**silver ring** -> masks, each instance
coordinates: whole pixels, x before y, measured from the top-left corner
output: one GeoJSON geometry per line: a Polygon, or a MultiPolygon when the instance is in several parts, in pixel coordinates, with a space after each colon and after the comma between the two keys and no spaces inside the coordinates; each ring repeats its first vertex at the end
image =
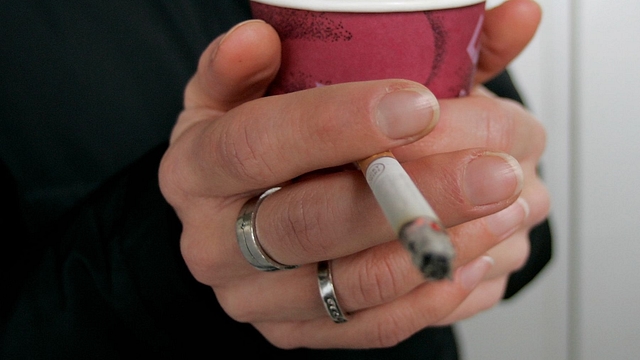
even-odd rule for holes
{"type": "Polygon", "coordinates": [[[336,323],[343,323],[348,321],[348,320],[345,314],[341,309],[338,302],[334,288],[332,278],[331,265],[329,261],[319,261],[317,269],[318,285],[322,301],[331,319],[336,323]]]}
{"type": "Polygon", "coordinates": [[[269,195],[280,189],[280,187],[276,187],[266,191],[261,195],[253,198],[247,201],[240,211],[239,215],[236,222],[236,231],[237,241],[242,253],[248,262],[257,269],[263,271],[268,271],[285,270],[297,268],[297,265],[285,265],[276,261],[267,254],[261,246],[257,237],[256,222],[257,211],[262,201],[269,195]]]}

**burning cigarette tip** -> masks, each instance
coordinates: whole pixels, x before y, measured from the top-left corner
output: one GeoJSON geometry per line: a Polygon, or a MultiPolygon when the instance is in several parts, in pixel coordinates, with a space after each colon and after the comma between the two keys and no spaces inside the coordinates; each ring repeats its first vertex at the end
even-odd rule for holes
{"type": "Polygon", "coordinates": [[[435,280],[452,279],[452,263],[455,256],[455,251],[448,235],[442,224],[435,220],[425,217],[421,217],[409,222],[400,229],[399,236],[400,240],[410,253],[413,261],[427,279],[435,280]]]}

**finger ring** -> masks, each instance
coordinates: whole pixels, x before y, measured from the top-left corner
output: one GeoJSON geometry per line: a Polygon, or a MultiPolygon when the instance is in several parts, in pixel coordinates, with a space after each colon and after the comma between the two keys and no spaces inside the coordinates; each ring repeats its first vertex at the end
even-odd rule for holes
{"type": "Polygon", "coordinates": [[[242,208],[236,222],[236,233],[238,244],[242,253],[248,262],[257,269],[263,271],[270,271],[292,269],[297,268],[297,265],[285,265],[276,261],[267,254],[261,246],[257,237],[256,222],[256,217],[258,209],[262,201],[269,195],[280,189],[279,186],[268,190],[261,195],[248,200],[242,208]]]}
{"type": "Polygon", "coordinates": [[[348,320],[345,314],[341,309],[338,303],[332,279],[331,265],[329,261],[320,261],[317,268],[318,284],[321,297],[324,305],[331,319],[336,323],[344,323],[348,320]]]}

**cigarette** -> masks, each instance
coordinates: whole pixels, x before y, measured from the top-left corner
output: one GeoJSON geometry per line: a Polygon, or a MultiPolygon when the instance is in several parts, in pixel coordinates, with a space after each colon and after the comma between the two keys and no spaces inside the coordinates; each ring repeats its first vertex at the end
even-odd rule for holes
{"type": "Polygon", "coordinates": [[[405,170],[390,152],[384,152],[357,162],[384,214],[401,242],[411,255],[413,262],[427,279],[434,280],[440,280],[446,278],[452,279],[452,262],[455,255],[455,251],[447,232],[437,215],[405,170]]]}

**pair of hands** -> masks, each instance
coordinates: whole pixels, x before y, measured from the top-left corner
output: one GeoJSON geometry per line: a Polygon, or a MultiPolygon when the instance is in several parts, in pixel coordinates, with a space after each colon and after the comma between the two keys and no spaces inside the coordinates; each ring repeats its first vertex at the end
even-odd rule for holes
{"type": "MultiPolygon", "coordinates": [[[[501,299],[509,274],[523,265],[529,254],[528,231],[548,215],[549,195],[535,170],[545,145],[545,133],[540,123],[517,103],[494,96],[478,85],[469,97],[437,101],[422,85],[402,80],[386,80],[335,85],[278,96],[262,97],[276,73],[280,62],[280,41],[272,27],[260,21],[249,21],[238,25],[212,42],[199,59],[198,70],[185,89],[184,105],[160,168],[160,186],[165,197],[175,209],[184,226],[180,245],[185,260],[194,277],[212,288],[225,312],[238,321],[251,323],[274,345],[285,348],[374,348],[394,345],[425,327],[452,323],[491,307],[501,299]],[[426,282],[396,238],[358,170],[330,171],[391,148],[448,228],[457,252],[453,281],[426,282]],[[285,186],[262,203],[257,224],[261,245],[277,262],[302,265],[294,270],[264,273],[247,264],[236,242],[235,223],[240,209],[249,198],[279,184],[285,186]],[[336,325],[328,317],[318,294],[316,263],[332,258],[334,285],[343,310],[351,314],[349,323],[336,325]]],[[[482,50],[476,80],[479,85],[499,73],[528,44],[540,21],[540,8],[530,0],[511,0],[487,12],[482,38],[482,50]]]]}

